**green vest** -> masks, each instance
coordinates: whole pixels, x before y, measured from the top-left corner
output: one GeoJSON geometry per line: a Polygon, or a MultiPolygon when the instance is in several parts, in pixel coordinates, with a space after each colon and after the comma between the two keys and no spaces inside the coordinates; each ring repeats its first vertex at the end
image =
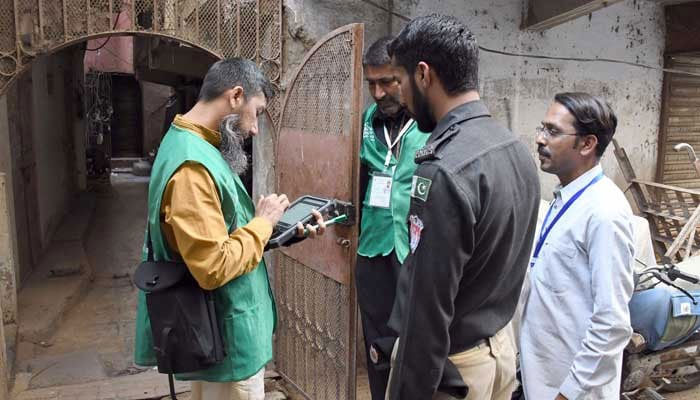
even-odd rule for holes
{"type": "Polygon", "coordinates": [[[367,257],[386,256],[394,250],[398,259],[402,264],[408,254],[409,244],[407,219],[410,205],[410,194],[413,174],[416,168],[414,158],[416,151],[423,147],[430,136],[422,132],[417,128],[417,124],[413,122],[401,139],[399,160],[392,154],[389,167],[385,169],[385,160],[388,150],[388,146],[377,139],[371,122],[378,107],[373,103],[365,112],[363,118],[363,135],[359,161],[368,167],[370,178],[368,188],[363,201],[361,228],[358,250],[359,255],[367,257]],[[390,174],[393,169],[393,174],[389,209],[369,206],[372,179],[372,175],[376,173],[386,173],[390,174]]]}
{"type": "MultiPolygon", "coordinates": [[[[256,269],[231,281],[214,291],[215,305],[227,354],[224,361],[211,368],[191,373],[175,375],[180,380],[199,380],[215,382],[241,381],[253,375],[272,359],[272,337],[276,322],[276,312],[272,291],[269,284],[266,266],[263,259],[256,269]]],[[[194,161],[204,166],[212,177],[217,188],[224,216],[229,232],[248,223],[254,217],[254,206],[245,188],[237,175],[233,173],[216,148],[195,134],[173,124],[161,144],[153,167],[149,188],[148,225],[151,232],[155,260],[174,260],[160,227],[160,213],[162,197],[168,182],[177,169],[186,161],[194,161]]],[[[137,365],[151,366],[156,364],[149,319],[145,302],[145,293],[140,291],[137,312],[134,359],[137,365]]],[[[141,259],[146,260],[146,244],[141,259]]]]}

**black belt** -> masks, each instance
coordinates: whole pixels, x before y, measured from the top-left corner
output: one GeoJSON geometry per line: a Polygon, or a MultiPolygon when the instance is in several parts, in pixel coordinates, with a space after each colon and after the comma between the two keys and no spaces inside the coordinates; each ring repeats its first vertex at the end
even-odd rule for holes
{"type": "Polygon", "coordinates": [[[450,354],[451,355],[462,353],[480,346],[488,344],[488,340],[486,339],[480,339],[471,345],[454,353],[450,354]]]}

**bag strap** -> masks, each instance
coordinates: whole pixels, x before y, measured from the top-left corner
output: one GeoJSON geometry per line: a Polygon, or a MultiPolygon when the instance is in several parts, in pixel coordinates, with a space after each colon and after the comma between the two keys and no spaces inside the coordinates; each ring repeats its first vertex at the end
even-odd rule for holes
{"type": "Polygon", "coordinates": [[[146,234],[147,234],[146,240],[147,244],[147,261],[152,262],[154,261],[153,251],[152,240],[150,233],[150,224],[151,223],[147,222],[147,230],[146,234]]]}
{"type": "Polygon", "coordinates": [[[170,392],[170,396],[172,400],[177,400],[177,399],[174,386],[173,375],[174,374],[170,373],[168,374],[169,388],[170,392]]]}
{"type": "MultiPolygon", "coordinates": [[[[147,261],[154,262],[154,254],[152,242],[152,238],[150,232],[150,225],[151,224],[147,223],[146,241],[147,251],[147,261]]],[[[182,260],[182,257],[177,254],[175,254],[170,257],[173,259],[173,262],[179,262],[184,263],[184,260],[182,260]]]]}
{"type": "MultiPolygon", "coordinates": [[[[167,327],[162,330],[161,335],[161,347],[160,351],[162,356],[164,356],[168,361],[170,371],[174,370],[173,369],[173,363],[171,358],[167,356],[166,350],[169,346],[169,337],[172,329],[171,327],[167,327]]],[[[170,392],[170,396],[172,400],[177,400],[174,386],[173,375],[172,373],[168,373],[169,388],[170,392]]]]}

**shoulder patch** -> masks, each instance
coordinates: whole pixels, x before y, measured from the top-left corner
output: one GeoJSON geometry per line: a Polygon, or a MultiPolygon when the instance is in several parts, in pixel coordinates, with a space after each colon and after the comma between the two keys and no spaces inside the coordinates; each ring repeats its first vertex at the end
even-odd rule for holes
{"type": "Polygon", "coordinates": [[[432,182],[433,181],[429,179],[415,175],[413,177],[412,184],[411,197],[419,199],[426,203],[429,193],[432,182]]]}
{"type": "Polygon", "coordinates": [[[409,219],[410,225],[409,231],[410,235],[410,240],[409,242],[411,253],[414,254],[420,242],[421,233],[424,228],[423,222],[418,216],[414,215],[410,215],[409,219]]]}

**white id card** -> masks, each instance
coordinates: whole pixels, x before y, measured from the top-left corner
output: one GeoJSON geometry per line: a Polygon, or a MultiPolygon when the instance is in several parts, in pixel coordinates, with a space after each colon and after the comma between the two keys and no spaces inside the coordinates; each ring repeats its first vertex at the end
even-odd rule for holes
{"type": "Polygon", "coordinates": [[[392,180],[392,176],[384,174],[376,174],[372,176],[371,190],[370,193],[369,204],[371,207],[386,208],[390,207],[392,180]]]}

